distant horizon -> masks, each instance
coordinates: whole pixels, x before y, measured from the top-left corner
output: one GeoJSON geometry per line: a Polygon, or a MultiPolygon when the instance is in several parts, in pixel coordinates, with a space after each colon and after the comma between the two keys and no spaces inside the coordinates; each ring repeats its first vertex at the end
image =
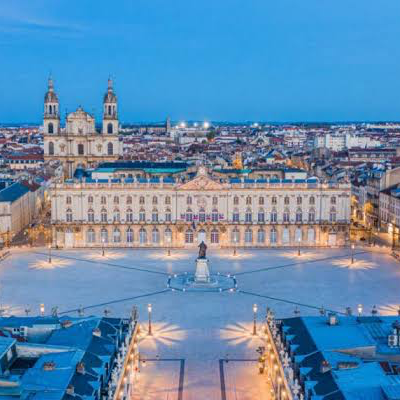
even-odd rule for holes
{"type": "MultiPolygon", "coordinates": [[[[330,121],[249,121],[251,120],[243,121],[214,121],[206,120],[212,125],[222,126],[227,125],[236,125],[249,126],[253,124],[277,126],[282,125],[291,125],[295,126],[304,125],[350,125],[354,124],[358,125],[365,124],[400,124],[400,120],[378,120],[330,121]]],[[[25,122],[16,121],[12,122],[0,122],[0,127],[8,127],[39,126],[43,125],[43,122],[25,122]]],[[[165,124],[166,120],[158,120],[150,121],[152,120],[145,121],[143,121],[119,122],[121,126],[132,125],[130,126],[153,125],[160,125],[165,124]]],[[[171,120],[172,125],[184,122],[190,125],[197,122],[198,123],[205,122],[200,120],[186,120],[171,120]]],[[[96,119],[96,126],[101,124],[101,119],[96,119]]],[[[65,126],[65,118],[61,120],[61,126],[65,126]]]]}

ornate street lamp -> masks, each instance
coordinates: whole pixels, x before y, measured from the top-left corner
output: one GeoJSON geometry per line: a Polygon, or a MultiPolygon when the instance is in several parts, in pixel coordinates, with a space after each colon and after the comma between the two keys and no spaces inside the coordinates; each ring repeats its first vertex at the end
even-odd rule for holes
{"type": "Polygon", "coordinates": [[[257,304],[253,304],[253,334],[254,336],[257,335],[257,329],[256,325],[257,311],[258,309],[257,304]]]}
{"type": "Polygon", "coordinates": [[[41,303],[40,306],[40,312],[41,316],[44,316],[45,312],[45,307],[43,303],[41,303]]]}
{"type": "Polygon", "coordinates": [[[148,312],[148,335],[151,336],[152,336],[152,323],[151,319],[152,309],[152,305],[149,303],[147,308],[148,312]]]}
{"type": "Polygon", "coordinates": [[[49,244],[48,247],[48,263],[51,264],[52,262],[51,246],[51,244],[49,244]]]}
{"type": "Polygon", "coordinates": [[[357,306],[358,316],[361,317],[363,311],[363,307],[362,304],[360,304],[357,306]]]}
{"type": "Polygon", "coordinates": [[[103,258],[105,255],[105,251],[104,246],[105,242],[105,238],[103,236],[102,241],[102,254],[103,258]]]}
{"type": "Polygon", "coordinates": [[[355,246],[353,243],[351,246],[351,264],[355,263],[354,262],[354,252],[355,246]]]}

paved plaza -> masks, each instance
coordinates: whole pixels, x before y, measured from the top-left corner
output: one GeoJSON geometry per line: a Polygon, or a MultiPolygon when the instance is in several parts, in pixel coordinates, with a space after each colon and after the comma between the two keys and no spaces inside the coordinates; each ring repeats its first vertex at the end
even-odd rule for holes
{"type": "Polygon", "coordinates": [[[261,399],[261,393],[267,391],[267,382],[263,375],[258,374],[256,348],[262,344],[261,338],[252,335],[253,318],[252,307],[255,302],[258,306],[258,324],[262,323],[267,305],[272,308],[278,317],[293,316],[296,309],[303,315],[317,315],[322,306],[326,309],[344,313],[347,306],[355,312],[358,304],[362,304],[365,313],[369,314],[375,304],[381,314],[396,314],[400,300],[400,263],[387,252],[359,248],[355,250],[355,260],[351,265],[350,249],[304,249],[299,257],[296,249],[254,250],[240,250],[235,258],[230,250],[210,251],[208,255],[211,272],[234,275],[238,286],[237,291],[215,292],[186,292],[170,290],[166,285],[170,276],[194,271],[197,251],[173,250],[168,257],[165,250],[106,250],[104,258],[99,250],[53,251],[51,264],[46,249],[13,250],[12,255],[0,263],[0,302],[5,315],[39,314],[39,304],[44,303],[47,314],[56,306],[60,314],[102,314],[106,308],[113,315],[128,315],[133,305],[138,306],[142,332],[140,347],[143,361],[134,399],[188,400],[201,399],[246,400],[261,399]],[[147,336],[147,303],[152,303],[153,336],[147,336]]]}

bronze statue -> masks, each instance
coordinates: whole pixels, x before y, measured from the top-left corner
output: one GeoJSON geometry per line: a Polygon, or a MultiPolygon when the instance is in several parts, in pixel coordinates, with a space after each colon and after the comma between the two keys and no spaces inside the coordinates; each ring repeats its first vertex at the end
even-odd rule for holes
{"type": "Polygon", "coordinates": [[[199,253],[198,258],[200,259],[204,259],[206,258],[206,254],[207,246],[204,242],[203,240],[198,247],[199,247],[199,253]]]}

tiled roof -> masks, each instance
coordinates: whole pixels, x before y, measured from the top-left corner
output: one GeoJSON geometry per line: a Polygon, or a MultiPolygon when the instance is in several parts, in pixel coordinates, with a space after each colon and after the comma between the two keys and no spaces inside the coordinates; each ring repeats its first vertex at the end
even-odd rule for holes
{"type": "Polygon", "coordinates": [[[0,202],[13,202],[20,198],[21,197],[29,191],[28,187],[25,186],[18,182],[15,183],[9,186],[4,189],[0,190],[0,202]]]}

